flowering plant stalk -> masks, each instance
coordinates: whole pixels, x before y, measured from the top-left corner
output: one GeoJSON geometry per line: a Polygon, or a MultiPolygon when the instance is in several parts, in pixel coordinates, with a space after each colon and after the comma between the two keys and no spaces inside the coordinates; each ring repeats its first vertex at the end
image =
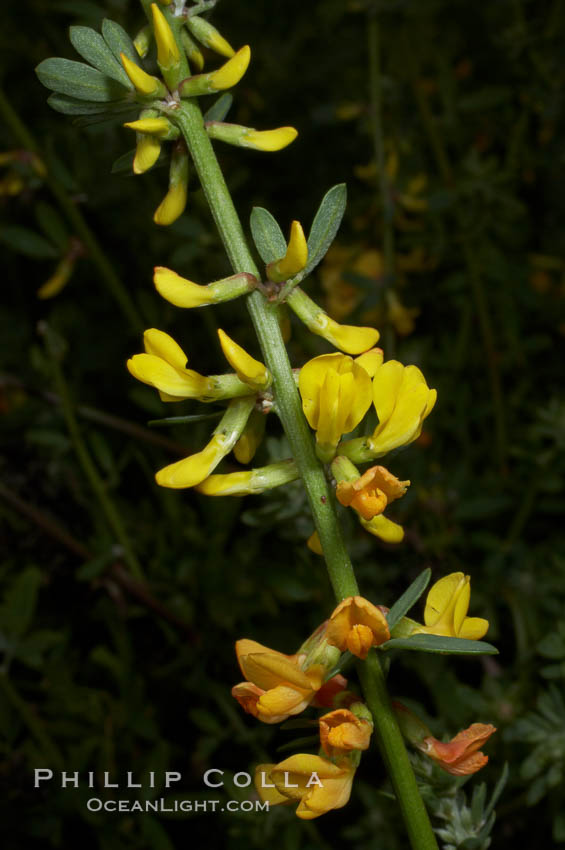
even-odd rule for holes
{"type": "Polygon", "coordinates": [[[244,74],[250,59],[249,46],[236,51],[199,12],[207,5],[187,7],[182,0],[141,1],[150,23],[132,43],[119,25],[105,20],[101,34],[74,27],[72,42],[90,66],[53,59],[38,66],[39,79],[55,92],[50,103],[61,111],[77,115],[86,101],[138,104],[140,117],[124,125],[137,133],[133,172],[141,174],[154,165],[166,144],[172,144],[169,189],[153,218],[158,225],[168,225],[180,216],[186,204],[190,162],[194,167],[233,269],[232,276],[203,287],[160,266],[154,271],[157,291],[178,307],[193,308],[245,296],[264,362],[256,360],[220,329],[220,346],[234,374],[204,377],[188,366],[186,353],[169,335],[154,328],[144,333],[145,353],[132,356],[127,366],[134,377],[156,388],[165,402],[189,398],[227,403],[227,409],[207,445],[200,451],[157,472],[156,483],[169,488],[195,487],[209,496],[259,492],[301,478],[316,527],[309,546],[324,556],[338,606],[328,619],[293,655],[285,655],[246,638],[237,642],[237,655],[245,680],[231,692],[244,709],[263,722],[277,723],[314,705],[333,709],[320,719],[321,755],[296,754],[278,765],[259,765],[258,793],[274,805],[298,801],[297,816],[309,819],[346,804],[356,768],[374,730],[414,850],[438,850],[403,738],[442,764],[461,763],[462,755],[423,733],[413,739],[402,729],[388,693],[382,666],[374,647],[422,649],[428,651],[487,652],[493,649],[479,642],[489,624],[479,618],[466,618],[470,595],[469,578],[457,573],[437,583],[429,593],[424,626],[403,616],[425,588],[429,574],[388,610],[361,597],[337,516],[336,501],[356,511],[365,530],[388,542],[400,542],[404,530],[382,513],[388,504],[403,496],[410,481],[400,481],[380,464],[361,473],[355,465],[370,462],[417,439],[437,397],[418,368],[383,359],[376,329],[338,325],[298,286],[325,254],[338,227],[345,202],[345,187],[335,186],[325,197],[307,242],[300,223],[292,222],[288,244],[269,213],[255,209],[251,224],[256,245],[266,265],[264,276],[256,265],[210,140],[266,151],[278,150],[293,141],[297,132],[289,126],[263,132],[224,122],[226,101],[221,98],[203,118],[198,97],[230,89],[244,74]],[[273,408],[280,417],[293,457],[263,468],[228,474],[215,473],[215,469],[232,450],[241,463],[249,463],[263,434],[266,414],[273,408]],[[314,333],[341,351],[309,360],[296,376],[289,361],[281,327],[281,305],[284,301],[314,333]],[[338,671],[344,651],[356,656],[365,702],[347,688],[338,671]],[[347,439],[373,404],[379,423],[371,435],[347,439]],[[197,41],[228,59],[218,70],[202,73],[204,61],[197,41]],[[153,42],[160,76],[148,73],[142,62],[153,42]],[[290,794],[283,779],[289,775],[296,779],[290,794]],[[319,787],[311,788],[307,777],[318,776],[319,787]]]}

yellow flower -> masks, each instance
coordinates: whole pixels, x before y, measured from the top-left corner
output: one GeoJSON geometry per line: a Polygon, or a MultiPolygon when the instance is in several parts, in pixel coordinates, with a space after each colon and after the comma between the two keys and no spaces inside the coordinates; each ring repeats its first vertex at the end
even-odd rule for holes
{"type": "Polygon", "coordinates": [[[253,397],[231,399],[226,411],[208,444],[199,452],[167,466],[156,473],[155,480],[161,486],[176,489],[195,487],[209,477],[212,472],[220,462],[234,447],[244,428],[255,402],[253,397]]]}
{"type": "Polygon", "coordinates": [[[455,572],[444,577],[433,585],[427,596],[424,614],[425,625],[416,624],[411,630],[411,634],[422,633],[476,640],[481,639],[487,632],[489,624],[486,619],[466,616],[470,601],[470,577],[465,575],[461,572],[455,572]]]}
{"type": "Polygon", "coordinates": [[[271,374],[265,365],[252,357],[240,346],[231,339],[222,329],[218,329],[218,334],[223,353],[230,364],[235,371],[239,379],[257,391],[262,391],[268,388],[272,382],[272,378],[271,374]]]}
{"type": "Polygon", "coordinates": [[[342,652],[347,650],[358,657],[363,659],[367,657],[370,648],[381,644],[389,640],[390,635],[386,618],[382,611],[366,599],[359,596],[345,598],[332,613],[327,629],[326,637],[329,644],[338,647],[342,652]]]}
{"type": "Polygon", "coordinates": [[[364,529],[384,542],[391,544],[401,543],[404,538],[404,530],[401,525],[391,520],[382,514],[380,514],[367,521],[361,517],[360,522],[364,529]]]}
{"type": "Polygon", "coordinates": [[[261,799],[273,805],[286,804],[299,802],[296,813],[299,818],[309,820],[317,817],[331,810],[343,807],[349,800],[356,765],[349,759],[343,758],[338,765],[320,756],[308,754],[296,754],[276,765],[270,764],[258,765],[255,774],[255,787],[261,799]]]}
{"type": "Polygon", "coordinates": [[[473,774],[487,764],[488,756],[478,750],[497,729],[491,724],[474,723],[466,729],[461,731],[450,742],[442,742],[431,736],[424,738],[417,746],[420,751],[429,757],[448,773],[458,776],[473,774]]]}
{"type": "Polygon", "coordinates": [[[322,748],[327,755],[332,758],[354,750],[364,751],[369,747],[371,735],[373,730],[373,724],[366,718],[356,716],[350,709],[341,708],[331,712],[319,718],[320,734],[320,740],[322,748]]]}
{"type": "Polygon", "coordinates": [[[307,362],[300,372],[299,385],[304,413],[311,427],[315,430],[319,453],[322,460],[329,461],[335,454],[335,449],[343,435],[353,430],[363,418],[371,404],[371,380],[366,370],[347,355],[337,353],[317,357],[307,362]]]}
{"type": "Polygon", "coordinates": [[[121,52],[120,58],[125,71],[128,77],[138,93],[147,97],[155,97],[162,96],[165,92],[165,88],[159,79],[147,73],[125,54],[121,52]]]}
{"type": "Polygon", "coordinates": [[[167,334],[156,329],[149,329],[144,334],[144,344],[146,353],[135,355],[127,361],[127,368],[134,377],[158,390],[162,401],[175,401],[191,398],[201,399],[214,394],[211,380],[187,368],[187,356],[179,345],[167,334]]]}
{"type": "Polygon", "coordinates": [[[164,226],[174,223],[182,214],[186,207],[189,173],[189,161],[187,153],[182,148],[173,150],[170,166],[169,188],[167,193],[155,212],[153,218],[155,223],[164,226]]]}
{"type": "Polygon", "coordinates": [[[350,506],[359,513],[362,518],[368,521],[383,513],[389,503],[402,497],[410,483],[409,481],[400,481],[383,466],[374,466],[367,470],[357,479],[353,481],[338,481],[336,492],[338,501],[345,506],[350,506]]]}
{"type": "Polygon", "coordinates": [[[164,71],[176,66],[180,63],[180,53],[170,26],[166,18],[156,4],[152,2],[151,7],[156,46],[157,46],[157,61],[162,71],[164,71]]]}
{"type": "Polygon", "coordinates": [[[285,256],[267,265],[266,270],[268,279],[276,283],[281,283],[294,276],[305,268],[308,258],[308,251],[307,242],[301,224],[296,220],[291,223],[290,236],[285,256]]]}
{"type": "Polygon", "coordinates": [[[306,325],[311,332],[325,339],[337,348],[349,354],[360,354],[369,350],[379,339],[379,333],[375,328],[358,326],[342,325],[331,318],[311,299],[297,285],[285,300],[291,308],[306,325]]]}
{"type": "Polygon", "coordinates": [[[394,359],[383,364],[377,371],[373,380],[373,400],[379,419],[379,423],[373,434],[367,441],[368,448],[375,457],[381,456],[396,448],[406,445],[417,439],[421,432],[423,421],[433,409],[437,396],[436,390],[428,388],[425,378],[417,366],[405,366],[394,359]]]}
{"type": "Polygon", "coordinates": [[[305,660],[305,655],[295,655],[289,656],[266,647],[252,640],[243,639],[236,642],[236,652],[241,670],[247,681],[234,687],[231,692],[245,710],[263,722],[271,724],[282,722],[290,716],[300,713],[312,702],[318,690],[322,687],[325,670],[324,665],[316,664],[304,670],[301,665],[305,660]]]}

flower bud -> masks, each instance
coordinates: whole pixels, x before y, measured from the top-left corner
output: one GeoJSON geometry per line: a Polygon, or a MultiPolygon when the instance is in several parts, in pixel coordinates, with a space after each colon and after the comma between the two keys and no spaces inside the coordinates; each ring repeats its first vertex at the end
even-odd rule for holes
{"type": "Polygon", "coordinates": [[[174,150],[171,159],[169,182],[169,189],[165,197],[155,212],[153,217],[156,224],[167,226],[175,222],[182,214],[186,208],[189,171],[189,162],[186,150],[182,147],[174,150]]]}
{"type": "Polygon", "coordinates": [[[186,79],[178,86],[181,97],[186,98],[208,94],[230,88],[240,81],[248,67],[251,55],[249,46],[243,47],[217,71],[193,76],[186,79]]]}
{"type": "Polygon", "coordinates": [[[229,43],[221,35],[215,27],[206,20],[198,16],[189,16],[186,22],[187,27],[195,38],[207,47],[221,55],[230,58],[234,56],[235,52],[229,43]]]}
{"type": "Polygon", "coordinates": [[[223,330],[219,329],[218,334],[223,353],[241,381],[246,382],[253,390],[262,391],[268,388],[272,382],[272,377],[269,371],[264,364],[250,356],[245,350],[231,339],[223,330]]]}
{"type": "Polygon", "coordinates": [[[241,147],[270,152],[281,150],[295,140],[298,134],[293,127],[282,127],[274,130],[260,131],[238,125],[215,121],[206,122],[206,129],[210,138],[241,147]]]}
{"type": "Polygon", "coordinates": [[[276,283],[281,283],[296,275],[305,268],[308,258],[308,248],[306,239],[301,224],[297,221],[293,221],[291,225],[291,231],[286,253],[284,257],[267,265],[266,271],[268,279],[276,283]]]}
{"type": "Polygon", "coordinates": [[[322,337],[339,349],[349,354],[360,354],[372,348],[379,339],[379,333],[375,328],[341,325],[332,319],[311,299],[299,287],[295,287],[286,299],[287,303],[300,319],[304,322],[311,332],[322,337]]]}
{"type": "Polygon", "coordinates": [[[138,93],[143,96],[148,97],[162,97],[166,95],[166,90],[163,84],[159,79],[148,74],[134,62],[121,52],[120,58],[125,71],[128,77],[138,93]]]}
{"type": "Polygon", "coordinates": [[[250,292],[254,287],[257,279],[252,275],[243,273],[220,280],[205,286],[197,284],[182,277],[173,271],[165,267],[156,267],[154,271],[154,283],[157,290],[165,299],[176,306],[183,308],[193,308],[228,301],[250,292]]]}

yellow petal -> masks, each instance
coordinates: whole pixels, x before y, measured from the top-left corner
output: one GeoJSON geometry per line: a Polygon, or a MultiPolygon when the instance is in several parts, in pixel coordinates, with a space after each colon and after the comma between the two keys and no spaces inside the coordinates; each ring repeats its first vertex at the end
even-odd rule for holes
{"type": "Polygon", "coordinates": [[[292,800],[287,796],[279,792],[273,785],[271,777],[271,771],[277,766],[273,764],[261,764],[256,767],[254,775],[254,784],[257,792],[260,798],[263,802],[268,802],[270,805],[291,804],[292,800]]]}
{"type": "Polygon", "coordinates": [[[178,307],[187,308],[197,307],[213,303],[213,298],[210,291],[206,286],[202,286],[182,277],[175,272],[165,267],[156,267],[154,271],[154,283],[157,290],[166,300],[178,307]]]}
{"type": "Polygon", "coordinates": [[[391,360],[383,364],[377,371],[373,380],[373,401],[379,420],[379,427],[382,427],[389,419],[394,409],[401,384],[403,379],[404,367],[399,361],[391,360]]]}
{"type": "Polygon", "coordinates": [[[160,67],[168,69],[179,63],[180,59],[180,53],[169,24],[166,18],[156,4],[152,3],[151,8],[153,19],[154,34],[157,47],[157,60],[160,67]]]}
{"type": "Polygon", "coordinates": [[[350,771],[338,778],[325,780],[323,787],[315,787],[310,794],[304,796],[296,812],[297,816],[304,820],[310,820],[332,810],[345,806],[349,800],[351,793],[354,771],[350,771]]]}
{"type": "Polygon", "coordinates": [[[297,665],[282,654],[269,651],[267,652],[255,652],[240,656],[239,660],[242,671],[246,679],[266,691],[276,687],[281,684],[293,685],[307,694],[312,690],[310,681],[307,676],[297,665]]]}
{"type": "Polygon", "coordinates": [[[240,346],[231,339],[223,330],[219,329],[218,334],[223,353],[241,381],[249,384],[252,388],[261,390],[267,388],[270,384],[272,379],[270,373],[263,363],[254,359],[240,346]]]}
{"type": "Polygon", "coordinates": [[[426,626],[434,627],[443,616],[447,608],[452,604],[455,594],[462,585],[465,580],[465,575],[461,572],[455,572],[444,577],[435,583],[431,588],[427,596],[424,614],[424,621],[426,626]]]}
{"type": "Polygon", "coordinates": [[[133,163],[133,170],[135,174],[141,174],[147,171],[155,164],[159,157],[161,150],[161,142],[156,136],[144,134],[138,137],[135,156],[133,163]]]}
{"type": "Polygon", "coordinates": [[[479,640],[484,637],[488,630],[489,626],[489,621],[483,618],[471,617],[465,618],[457,636],[464,639],[479,640]]]}
{"type": "Polygon", "coordinates": [[[293,142],[296,138],[298,134],[297,130],[292,127],[282,127],[277,129],[266,131],[249,130],[242,138],[240,143],[243,147],[247,147],[268,152],[278,151],[284,148],[293,142]]]}
{"type": "Polygon", "coordinates": [[[310,690],[306,692],[286,685],[277,685],[276,687],[269,689],[258,699],[257,703],[258,719],[265,721],[282,722],[277,718],[284,718],[300,713],[306,709],[312,700],[314,692],[310,690]]]}
{"type": "Polygon", "coordinates": [[[144,118],[130,122],[124,123],[124,127],[131,129],[137,132],[153,135],[162,138],[168,134],[171,128],[170,122],[165,118],[144,118]]]}
{"type": "Polygon", "coordinates": [[[379,348],[373,348],[355,358],[355,362],[363,368],[364,368],[371,378],[373,378],[383,362],[383,351],[379,348]]]}
{"type": "Polygon", "coordinates": [[[402,526],[390,520],[382,514],[381,514],[368,521],[360,519],[361,525],[370,533],[387,543],[393,544],[402,542],[404,535],[404,530],[402,526]]]}
{"type": "Polygon", "coordinates": [[[134,356],[127,361],[127,368],[134,377],[144,383],[154,387],[174,400],[199,397],[204,394],[208,386],[208,380],[192,370],[186,370],[182,374],[167,362],[159,357],[149,354],[139,354],[134,356]]]}
{"type": "Polygon", "coordinates": [[[214,437],[203,450],[182,460],[167,466],[157,472],[155,478],[158,485],[174,489],[188,488],[200,483],[209,476],[212,471],[219,463],[226,453],[217,437],[214,437]]]}
{"type": "Polygon", "coordinates": [[[146,352],[161,358],[177,369],[184,371],[187,366],[188,360],[187,356],[182,349],[171,336],[159,330],[153,328],[145,331],[143,339],[146,352]]]}
{"type": "Polygon", "coordinates": [[[182,214],[186,208],[187,194],[187,185],[186,181],[181,181],[175,185],[171,185],[165,197],[155,212],[153,217],[154,223],[164,226],[172,225],[182,214]]]}
{"type": "Polygon", "coordinates": [[[366,351],[376,344],[380,335],[376,329],[369,327],[361,327],[345,325],[341,325],[330,318],[323,333],[324,338],[331,342],[335,346],[348,354],[355,355],[366,351]]]}
{"type": "Polygon", "coordinates": [[[291,225],[290,236],[286,252],[284,257],[267,266],[267,274],[270,280],[277,282],[282,282],[295,275],[305,267],[308,259],[308,248],[306,239],[300,222],[294,220],[291,225]]]}
{"type": "Polygon", "coordinates": [[[125,71],[128,77],[135,88],[140,94],[148,96],[156,93],[159,88],[159,80],[148,74],[134,62],[121,52],[120,58],[125,71]]]}
{"type": "Polygon", "coordinates": [[[458,589],[455,595],[455,603],[453,613],[453,624],[454,634],[458,636],[467,613],[470,602],[470,580],[469,576],[465,576],[464,584],[458,589]]]}
{"type": "Polygon", "coordinates": [[[245,73],[250,61],[250,46],[244,46],[217,71],[210,74],[210,82],[214,89],[218,91],[229,88],[238,83],[245,73]]]}

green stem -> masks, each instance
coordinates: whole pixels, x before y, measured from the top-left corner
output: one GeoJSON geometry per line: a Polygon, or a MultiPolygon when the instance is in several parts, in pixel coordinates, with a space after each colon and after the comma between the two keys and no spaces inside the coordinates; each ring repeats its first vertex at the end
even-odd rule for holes
{"type": "Polygon", "coordinates": [[[47,167],[45,181],[72,226],[74,232],[79,238],[86,249],[89,256],[99,271],[101,279],[122,310],[132,329],[139,333],[143,332],[143,322],[131,298],[80,211],[55,176],[47,155],[40,148],[37,142],[14,109],[0,87],[0,115],[10,127],[15,137],[25,149],[38,155],[47,167]]]}
{"type": "Polygon", "coordinates": [[[377,742],[391,779],[412,847],[421,850],[437,850],[438,846],[426,812],[408,754],[398,727],[398,723],[392,707],[380,661],[375,651],[371,651],[366,661],[357,663],[358,673],[367,705],[374,718],[378,718],[375,728],[377,742]]]}
{"type": "MultiPolygon", "coordinates": [[[[248,296],[247,303],[266,363],[273,376],[273,387],[280,417],[306,490],[326,560],[329,577],[338,600],[358,594],[358,587],[336,515],[332,496],[322,466],[316,457],[312,435],[302,411],[300,400],[278,321],[278,307],[268,303],[260,292],[256,291],[248,296]]],[[[399,728],[391,709],[379,660],[374,656],[363,669],[362,676],[369,693],[368,700],[378,732],[378,737],[403,814],[414,850],[438,850],[425,807],[422,802],[399,728]]],[[[185,138],[216,224],[235,272],[247,272],[259,276],[231,197],[204,126],[200,109],[195,101],[187,100],[172,116],[185,138]]]]}
{"type": "Polygon", "coordinates": [[[123,557],[133,575],[139,579],[143,579],[143,572],[141,566],[134,553],[132,544],[127,533],[119,512],[108,494],[104,483],[99,474],[83,439],[69,391],[58,358],[58,353],[50,330],[46,324],[42,323],[40,330],[44,333],[47,351],[50,357],[56,387],[60,400],[61,407],[74,450],[86,477],[97,499],[109,525],[123,549],[123,557]]]}

